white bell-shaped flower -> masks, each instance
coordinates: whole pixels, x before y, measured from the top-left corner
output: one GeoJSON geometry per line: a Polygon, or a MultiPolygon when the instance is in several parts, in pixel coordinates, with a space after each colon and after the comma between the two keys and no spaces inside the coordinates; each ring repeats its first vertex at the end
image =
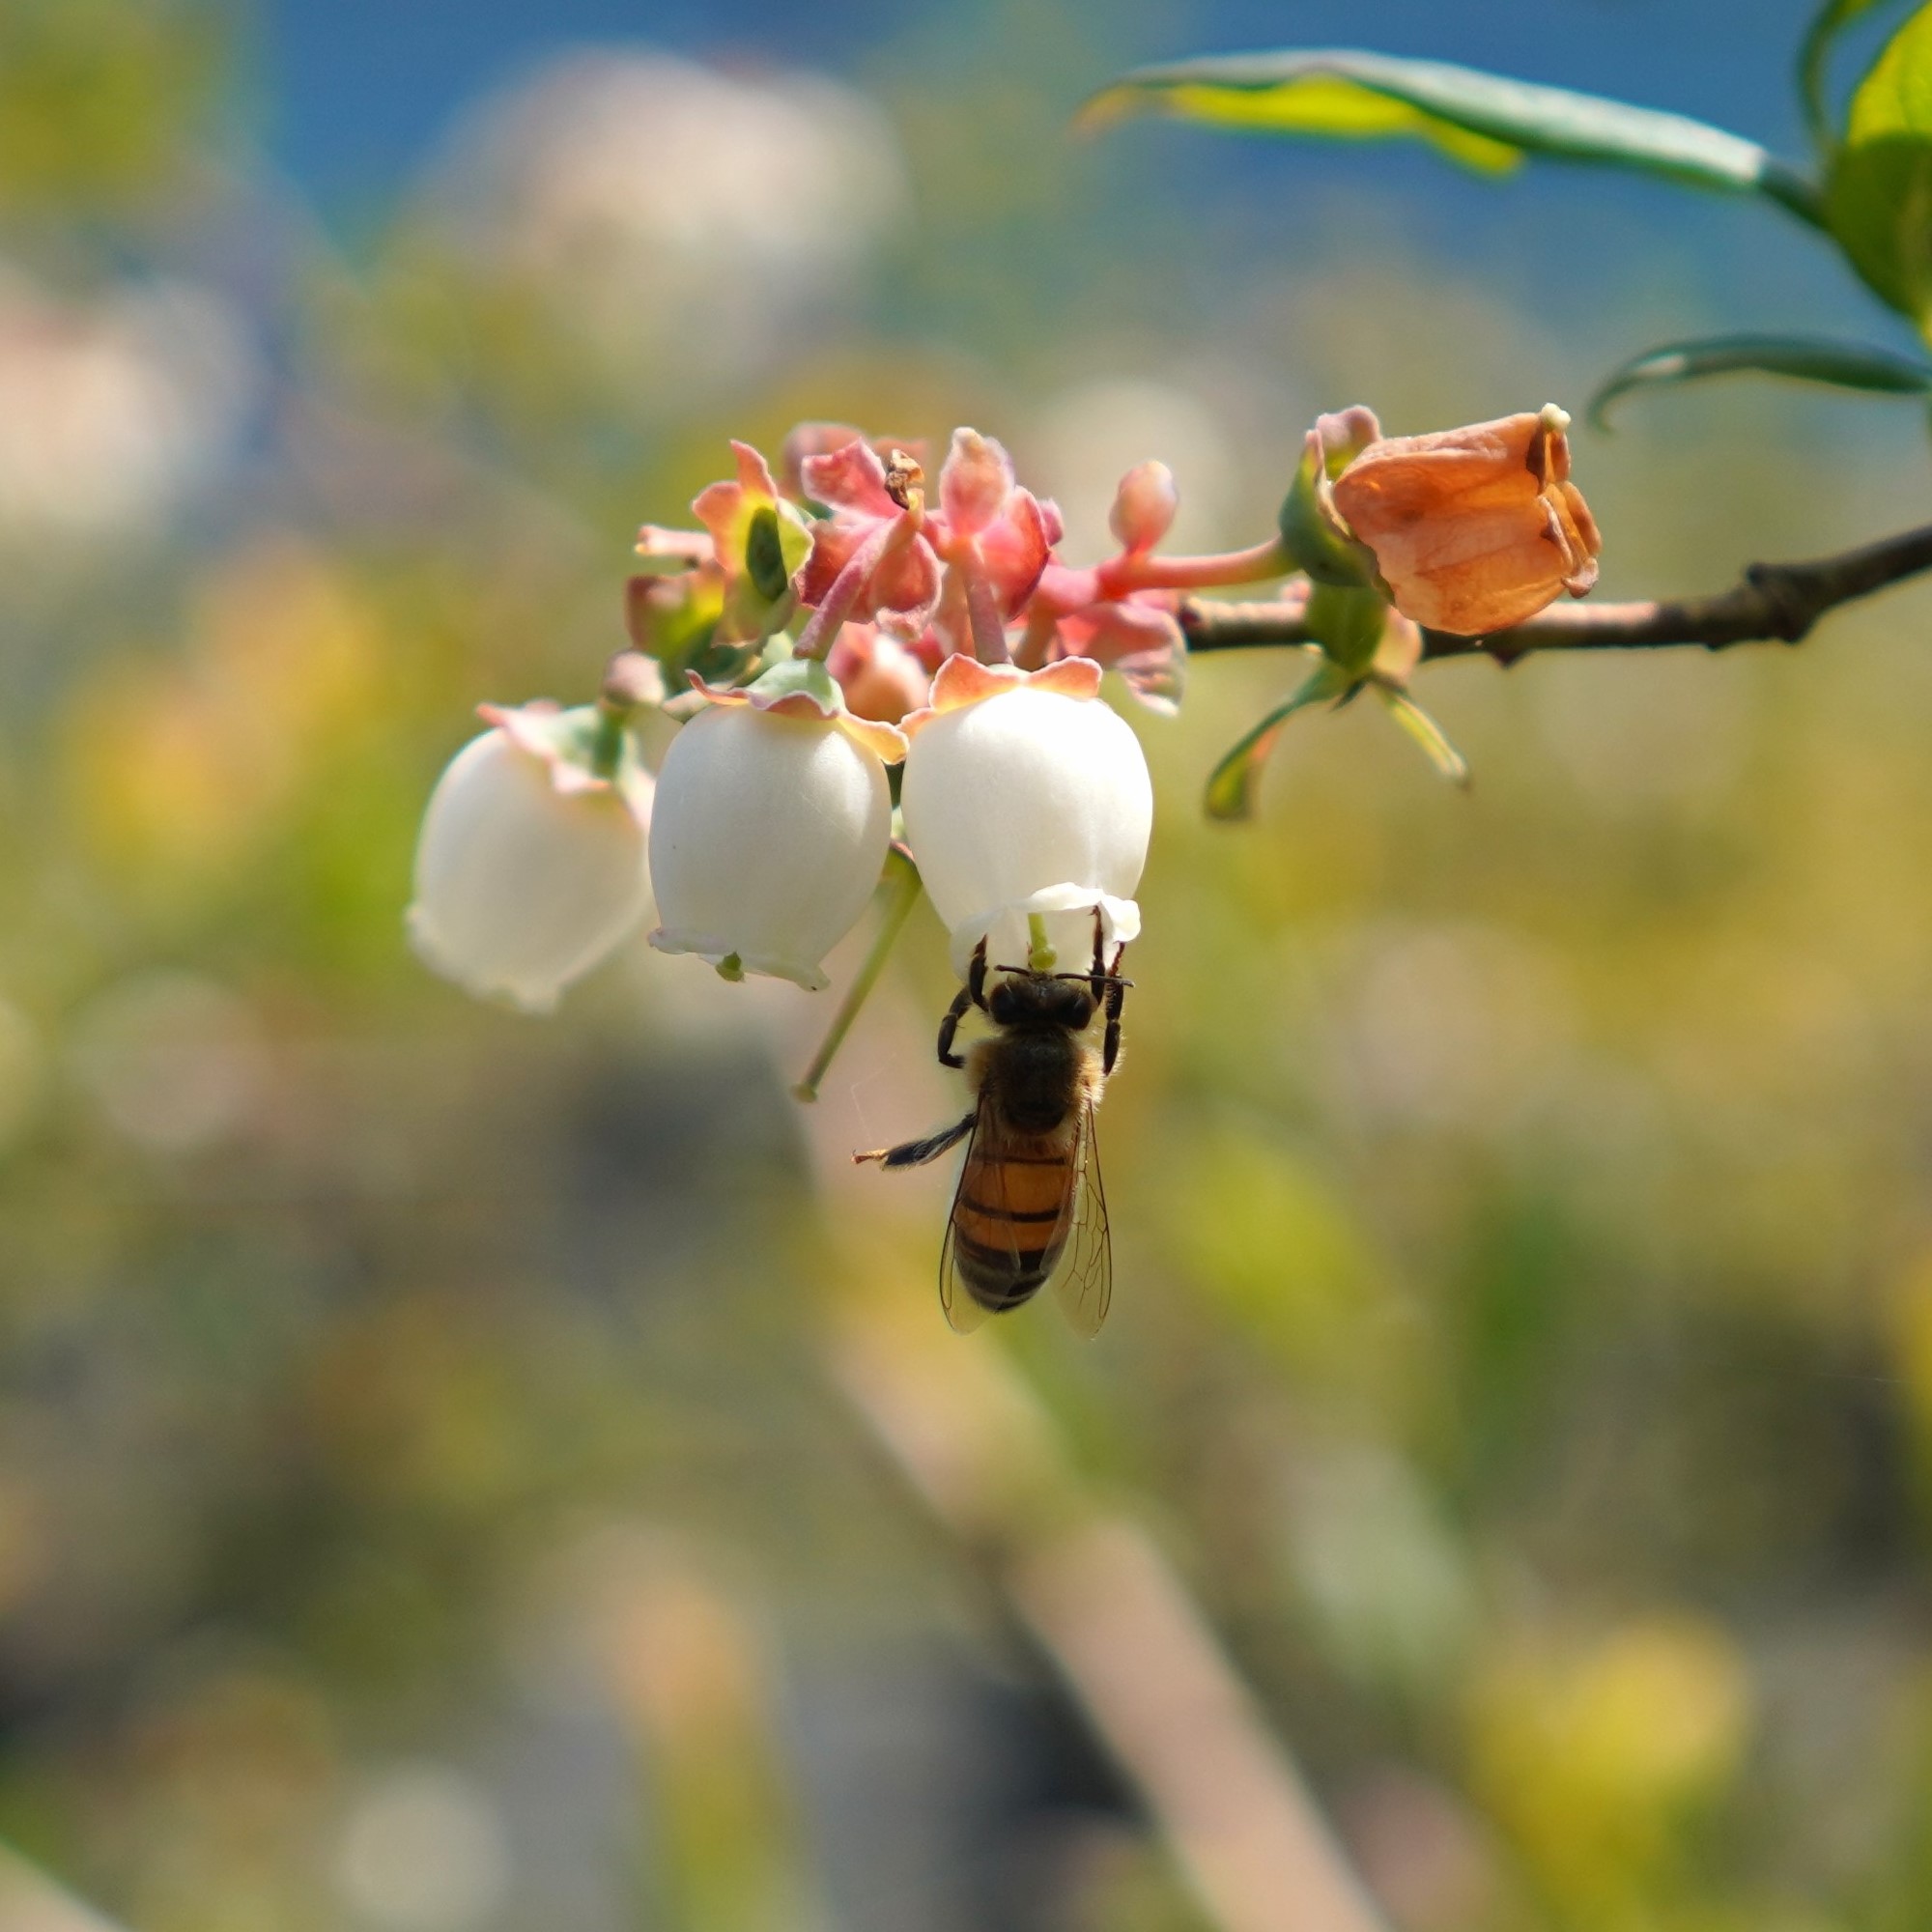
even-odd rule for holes
{"type": "Polygon", "coordinates": [[[948,927],[952,964],[963,977],[982,937],[994,966],[1028,964],[1031,920],[1038,919],[1063,969],[1079,970],[1091,960],[1096,909],[1108,950],[1138,935],[1141,916],[1132,896],[1145,865],[1151,826],[1153,795],[1145,757],[1131,728],[1098,697],[1100,667],[1089,659],[1067,659],[1032,673],[954,655],[941,667],[930,706],[904,721],[910,744],[900,797],[906,834],[930,899],[948,927]]]}
{"type": "Polygon", "coordinates": [[[822,663],[801,659],[777,666],[747,691],[708,691],[712,702],[679,730],[661,765],[649,850],[661,923],[649,942],[663,952],[696,953],[731,979],[748,972],[789,980],[810,991],[828,984],[821,960],[858,920],[881,875],[890,844],[892,806],[885,765],[903,757],[905,739],[895,728],[849,715],[822,663]]]}
{"type": "Polygon", "coordinates": [[[480,714],[494,727],[469,743],[442,773],[430,799],[419,835],[408,928],[414,950],[429,967],[479,997],[503,999],[535,1013],[552,1009],[564,986],[598,965],[645,917],[652,901],[645,855],[652,785],[626,738],[617,741],[614,771],[607,778],[596,771],[600,739],[612,728],[593,705],[564,712],[541,701],[514,709],[482,706],[480,714]]]}

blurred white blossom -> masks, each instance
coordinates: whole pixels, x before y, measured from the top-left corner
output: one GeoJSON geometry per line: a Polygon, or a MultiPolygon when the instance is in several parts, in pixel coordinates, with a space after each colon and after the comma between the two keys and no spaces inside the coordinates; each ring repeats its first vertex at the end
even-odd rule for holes
{"type": "Polygon", "coordinates": [[[1177,550],[1208,549],[1228,537],[1239,480],[1235,453],[1225,427],[1208,405],[1187,389],[1166,383],[1130,379],[1101,379],[1067,389],[1047,402],[1030,440],[1040,488],[1056,501],[1066,523],[1063,555],[1075,562],[1094,561],[1108,550],[1109,516],[1123,473],[1151,458],[1163,460],[1179,489],[1179,507],[1170,539],[1177,550]]]}
{"type": "Polygon", "coordinates": [[[157,970],[118,980],[83,1007],[72,1027],[71,1057],[81,1085],[115,1129],[131,1141],[161,1154],[187,1154],[242,1134],[260,1111],[270,1082],[268,1050],[260,1021],[247,1004],[220,984],[200,975],[157,970]]]}
{"type": "Polygon", "coordinates": [[[399,1766],[373,1780],[357,1795],[343,1823],[334,1861],[334,1886],[360,1920],[389,1932],[467,1932],[495,1916],[510,1881],[508,1848],[500,1812],[488,1791],[452,1767],[428,1762],[399,1766]]]}
{"type": "Polygon", "coordinates": [[[9,265],[0,264],[0,538],[104,537],[140,529],[163,517],[181,497],[213,473],[233,446],[259,378],[256,355],[240,319],[215,294],[187,282],[155,281],[74,301],[56,297],[9,265]]]}
{"type": "Polygon", "coordinates": [[[830,79],[797,72],[740,78],[667,54],[601,49],[568,55],[482,105],[460,127],[433,197],[471,249],[530,280],[614,363],[646,384],[664,381],[663,359],[676,358],[680,384],[701,371],[736,370],[835,298],[909,200],[905,162],[889,120],[867,96],[830,79]]]}

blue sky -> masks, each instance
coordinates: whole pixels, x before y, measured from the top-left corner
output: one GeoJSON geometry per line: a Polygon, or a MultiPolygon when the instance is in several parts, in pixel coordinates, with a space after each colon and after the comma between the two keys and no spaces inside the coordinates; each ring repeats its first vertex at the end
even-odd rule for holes
{"type": "MultiPolygon", "coordinates": [[[[374,194],[406,174],[463,102],[561,45],[583,41],[645,42],[696,54],[799,63],[865,75],[923,25],[942,20],[957,35],[992,9],[952,0],[846,0],[804,6],[781,0],[263,0],[260,63],[270,150],[299,184],[322,196],[374,194]]],[[[1788,79],[1791,52],[1813,0],[1027,0],[1038,15],[1079,19],[1102,45],[1118,39],[1118,65],[1177,54],[1279,44],[1360,44],[1447,58],[1616,94],[1725,122],[1771,143],[1795,146],[1799,135],[1788,79]]]]}
{"type": "MultiPolygon", "coordinates": [[[[255,53],[259,130],[271,157],[341,235],[380,232],[383,212],[467,104],[557,52],[587,43],[651,45],[741,68],[808,67],[850,78],[895,99],[946,99],[949,80],[982,89],[1006,71],[1053,96],[1043,126],[1057,127],[1088,89],[1138,61],[1274,45],[1351,44],[1443,59],[1605,93],[1709,119],[1798,156],[1805,146],[1792,81],[1793,53],[1816,0],[258,0],[255,53]]],[[[1823,240],[1770,207],[1612,173],[1533,163],[1505,185],[1475,179],[1408,142],[1374,147],[1259,141],[1151,123],[1111,132],[1092,146],[1112,199],[1094,199],[1088,253],[1147,266],[1212,306],[1266,271],[1316,273],[1369,242],[1487,287],[1574,339],[1580,364],[1595,369],[1647,343],[1735,328],[1812,330],[1910,349],[1910,331],[1867,298],[1823,240]],[[1150,222],[1137,230],[1134,212],[1151,183],[1150,222]]],[[[1905,5],[1882,3],[1840,59],[1837,87],[1846,88],[1905,5]]],[[[998,355],[999,333],[951,309],[923,326],[998,355]]],[[[1019,304],[1040,258],[995,257],[1019,304]]],[[[1082,165],[1071,148],[1040,155],[1044,180],[1082,165]]],[[[1047,270],[1065,283],[1093,272],[1051,251],[1047,270]]],[[[922,137],[916,114],[900,129],[915,147],[922,137]]]]}

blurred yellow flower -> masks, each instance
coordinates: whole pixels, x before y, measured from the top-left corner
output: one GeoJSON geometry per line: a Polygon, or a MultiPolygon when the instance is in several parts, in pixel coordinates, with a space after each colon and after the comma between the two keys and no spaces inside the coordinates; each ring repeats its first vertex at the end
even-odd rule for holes
{"type": "Polygon", "coordinates": [[[155,879],[176,892],[190,880],[222,875],[274,834],[283,808],[347,732],[381,715],[383,626],[371,605],[319,554],[290,536],[268,536],[215,568],[193,602],[188,652],[158,667],[127,654],[110,658],[74,692],[67,717],[65,771],[77,814],[95,850],[128,875],[155,879]]]}
{"type": "Polygon", "coordinates": [[[1725,1631],[1687,1615],[1667,1614],[1631,1622],[1585,1647],[1524,1645],[1504,1651],[1479,1678],[1470,1717],[1475,1785],[1548,1894],[1584,1925],[1628,1925],[1630,1908],[1668,1873],[1685,1816],[1725,1785],[1740,1757],[1750,1719],[1750,1691],[1744,1662],[1725,1631]]]}

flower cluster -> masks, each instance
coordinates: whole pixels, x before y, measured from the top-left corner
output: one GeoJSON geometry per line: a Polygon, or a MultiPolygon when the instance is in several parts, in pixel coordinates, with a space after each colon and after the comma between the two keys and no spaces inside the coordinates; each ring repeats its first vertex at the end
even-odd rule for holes
{"type": "Polygon", "coordinates": [[[701,956],[728,979],[758,973],[822,988],[826,953],[857,923],[895,847],[912,865],[944,923],[961,975],[981,941],[1001,963],[1086,956],[1096,917],[1110,948],[1133,939],[1153,810],[1148,768],[1135,733],[1098,696],[1107,668],[1151,710],[1172,711],[1184,683],[1184,599],[1201,591],[1304,572],[1311,677],[1236,746],[1209,784],[1210,810],[1242,810],[1257,761],[1293,710],[1371,685],[1446,770],[1461,764],[1406,693],[1428,628],[1474,635],[1514,622],[1594,581],[1598,532],[1570,477],[1565,415],[1550,408],[1458,431],[1391,440],[1363,408],[1318,421],[1270,540],[1225,555],[1171,556],[1160,550],[1179,505],[1175,477],[1154,460],[1122,476],[1109,520],[1119,550],[1091,568],[1064,563],[1060,511],[1020,484],[1003,445],[972,429],[955,430],[929,499],[922,446],[819,423],[793,432],[775,468],[748,444],[733,444],[734,472],[693,502],[696,530],[643,526],[626,608],[632,646],[613,659],[596,705],[498,711],[442,777],[424,820],[411,929],[424,959],[469,988],[541,1009],[642,922],[655,892],[654,948],[701,956]],[[641,768],[630,726],[649,708],[679,724],[652,781],[641,768]]]}

